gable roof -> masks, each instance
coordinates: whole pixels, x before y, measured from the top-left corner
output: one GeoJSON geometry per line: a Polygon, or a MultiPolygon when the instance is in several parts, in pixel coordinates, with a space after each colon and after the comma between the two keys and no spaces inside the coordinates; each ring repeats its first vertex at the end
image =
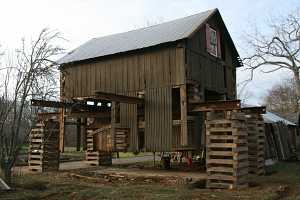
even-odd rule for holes
{"type": "Polygon", "coordinates": [[[187,38],[190,36],[215,13],[218,12],[218,9],[213,9],[183,18],[148,27],[131,31],[126,32],[92,39],[75,49],[56,62],[60,65],[99,57],[141,49],[165,43],[172,42],[187,38]]]}

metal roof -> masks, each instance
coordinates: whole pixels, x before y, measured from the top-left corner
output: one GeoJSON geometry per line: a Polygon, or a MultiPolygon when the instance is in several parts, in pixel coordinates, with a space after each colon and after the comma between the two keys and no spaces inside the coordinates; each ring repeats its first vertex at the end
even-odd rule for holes
{"type": "Polygon", "coordinates": [[[188,37],[214,13],[218,10],[214,9],[190,16],[156,25],[144,28],[123,33],[116,34],[92,39],[77,48],[69,53],[59,60],[58,59],[58,64],[64,64],[72,62],[84,60],[93,58],[105,56],[128,51],[140,49],[153,46],[164,43],[177,41],[188,37]]]}
{"type": "Polygon", "coordinates": [[[268,112],[267,110],[266,114],[263,114],[263,116],[265,123],[271,123],[282,122],[288,125],[296,126],[296,124],[289,121],[271,112],[268,112]]]}

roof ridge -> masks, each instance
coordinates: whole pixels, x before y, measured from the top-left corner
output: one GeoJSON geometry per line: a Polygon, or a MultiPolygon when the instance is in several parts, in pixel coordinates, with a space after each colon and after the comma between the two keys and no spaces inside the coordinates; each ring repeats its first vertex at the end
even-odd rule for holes
{"type": "Polygon", "coordinates": [[[200,25],[206,22],[206,20],[216,13],[219,9],[216,8],[208,10],[184,17],[175,19],[165,22],[146,27],[141,28],[113,34],[93,38],[84,43],[71,51],[56,62],[59,64],[63,64],[99,57],[110,55],[118,53],[130,51],[149,47],[168,42],[172,42],[189,37],[198,29],[200,25]]]}
{"type": "Polygon", "coordinates": [[[196,16],[202,14],[211,12],[213,13],[219,9],[215,8],[213,9],[212,9],[200,12],[190,15],[183,17],[176,18],[168,21],[157,24],[151,25],[146,27],[138,28],[135,29],[122,32],[116,33],[111,34],[98,37],[95,37],[89,40],[104,38],[105,37],[113,36],[126,33],[137,31],[148,29],[156,26],[164,25],[168,23],[171,23],[178,20],[181,20],[196,16]]]}

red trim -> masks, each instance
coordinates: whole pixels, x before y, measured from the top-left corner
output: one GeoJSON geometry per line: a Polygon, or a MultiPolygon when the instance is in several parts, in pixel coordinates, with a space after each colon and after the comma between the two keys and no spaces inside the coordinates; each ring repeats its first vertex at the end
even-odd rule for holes
{"type": "Polygon", "coordinates": [[[210,43],[210,28],[209,24],[206,24],[206,46],[207,52],[211,53],[209,52],[211,52],[210,43]]]}

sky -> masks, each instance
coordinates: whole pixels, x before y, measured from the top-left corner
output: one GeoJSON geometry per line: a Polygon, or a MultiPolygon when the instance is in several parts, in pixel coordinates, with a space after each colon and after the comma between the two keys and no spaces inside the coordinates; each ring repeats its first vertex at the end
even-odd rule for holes
{"type": "MultiPolygon", "coordinates": [[[[204,0],[25,0],[0,0],[0,43],[2,50],[11,50],[20,47],[22,37],[28,40],[34,39],[43,28],[47,28],[60,31],[67,40],[63,45],[68,51],[73,49],[92,38],[131,30],[146,26],[148,24],[167,21],[201,12],[209,9],[218,8],[238,50],[241,57],[245,57],[245,35],[250,32],[256,27],[263,32],[267,31],[266,24],[273,18],[290,13],[300,6],[299,0],[204,0]]],[[[244,90],[248,95],[247,104],[262,104],[262,100],[267,91],[274,85],[279,83],[291,76],[287,71],[281,71],[270,74],[264,74],[257,70],[253,80],[248,84],[244,90]]],[[[243,70],[239,70],[237,76],[237,81],[241,82],[249,77],[249,72],[243,70]]]]}

